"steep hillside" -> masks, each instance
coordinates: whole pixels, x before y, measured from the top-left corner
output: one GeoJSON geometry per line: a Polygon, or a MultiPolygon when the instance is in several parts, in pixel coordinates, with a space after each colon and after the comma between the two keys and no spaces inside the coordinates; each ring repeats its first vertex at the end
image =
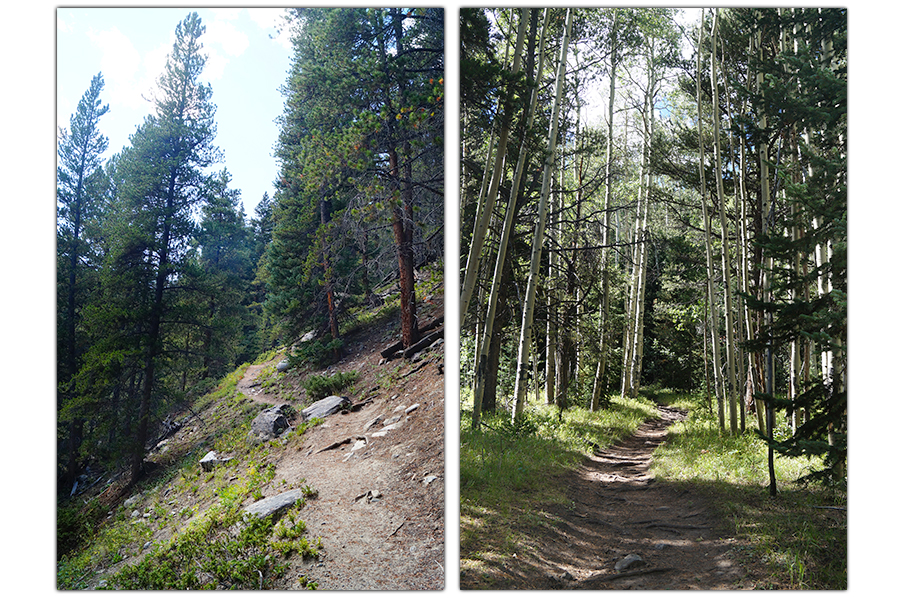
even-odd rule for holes
{"type": "MultiPolygon", "coordinates": [[[[439,589],[444,585],[444,418],[443,340],[439,340],[413,357],[394,356],[387,360],[380,354],[399,338],[396,306],[389,302],[367,314],[344,338],[344,358],[323,370],[301,365],[280,372],[277,367],[290,353],[286,347],[251,365],[243,365],[175,420],[173,433],[154,447],[147,459],[152,475],[127,494],[120,480],[106,479],[91,492],[81,496],[83,521],[99,521],[86,542],[63,557],[58,564],[59,588],[202,587],[210,588],[439,589]],[[336,414],[303,422],[300,412],[314,400],[307,393],[311,376],[334,377],[337,372],[356,379],[342,392],[352,403],[336,414]],[[243,507],[294,489],[302,489],[305,498],[278,520],[267,519],[259,524],[242,523],[243,507]],[[273,440],[255,445],[248,437],[251,421],[263,408],[288,404],[290,428],[273,440]],[[225,462],[209,471],[202,470],[199,460],[212,449],[225,462]]],[[[442,331],[443,301],[440,280],[425,281],[418,304],[420,325],[437,324],[442,331]]]]}

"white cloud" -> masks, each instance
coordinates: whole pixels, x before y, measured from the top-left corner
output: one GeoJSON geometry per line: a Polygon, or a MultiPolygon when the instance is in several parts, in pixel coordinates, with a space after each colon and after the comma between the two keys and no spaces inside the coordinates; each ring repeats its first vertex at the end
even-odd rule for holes
{"type": "Polygon", "coordinates": [[[98,32],[90,29],[87,34],[92,43],[101,50],[100,70],[103,74],[111,105],[131,108],[138,107],[141,102],[138,86],[141,62],[141,57],[129,38],[114,26],[108,30],[98,32]]]}
{"type": "Polygon", "coordinates": [[[65,22],[60,15],[57,11],[57,32],[72,32],[72,26],[65,22]]]}
{"type": "Polygon", "coordinates": [[[218,45],[227,54],[231,56],[239,56],[249,47],[249,40],[246,34],[237,29],[234,24],[229,21],[223,21],[219,19],[217,14],[217,19],[213,21],[208,25],[205,33],[202,39],[203,45],[218,45]]]}
{"type": "Polygon", "coordinates": [[[265,30],[270,30],[269,35],[281,45],[288,50],[292,50],[291,35],[290,29],[286,27],[285,19],[286,9],[282,8],[248,8],[247,11],[252,20],[261,28],[265,30]]]}

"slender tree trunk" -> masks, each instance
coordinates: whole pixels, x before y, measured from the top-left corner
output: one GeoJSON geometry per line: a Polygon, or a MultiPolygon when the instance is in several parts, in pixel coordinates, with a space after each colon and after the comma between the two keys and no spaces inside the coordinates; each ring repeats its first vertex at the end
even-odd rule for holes
{"type": "Polygon", "coordinates": [[[567,9],[565,31],[561,46],[554,101],[551,115],[547,154],[544,161],[542,189],[538,209],[538,216],[533,243],[529,276],[524,303],[515,381],[513,420],[523,414],[527,370],[529,361],[534,305],[546,219],[546,213],[551,173],[556,160],[556,143],[562,92],[565,83],[566,61],[572,22],[572,9],[567,9]]]}
{"type": "MultiPolygon", "coordinates": [[[[525,138],[533,123],[533,117],[537,102],[538,90],[537,83],[540,79],[543,66],[544,32],[542,28],[539,52],[538,68],[529,108],[525,120],[525,126],[522,130],[522,140],[502,230],[488,303],[488,308],[485,318],[484,335],[481,345],[482,351],[477,358],[472,425],[473,429],[477,429],[480,424],[481,401],[486,370],[487,354],[491,346],[494,320],[502,280],[509,240],[514,228],[513,224],[521,181],[526,163],[527,149],[525,138]]],[[[526,8],[521,18],[528,20],[531,10],[526,8]]],[[[547,24],[549,11],[545,10],[544,28],[547,24]]]]}
{"type": "Polygon", "coordinates": [[[618,65],[617,44],[618,11],[614,9],[613,17],[610,62],[610,88],[607,125],[607,146],[605,164],[604,203],[604,219],[602,232],[600,306],[600,312],[598,324],[598,345],[599,353],[591,399],[591,411],[597,411],[601,404],[602,395],[606,385],[606,368],[608,352],[609,312],[609,254],[611,223],[612,158],[614,129],[614,112],[616,81],[616,73],[618,65]]]}
{"type": "Polygon", "coordinates": [[[718,9],[714,9],[714,18],[712,31],[711,74],[711,82],[713,101],[714,149],[715,154],[717,194],[719,201],[719,212],[722,237],[722,271],[725,300],[724,310],[725,316],[727,375],[727,391],[729,406],[729,418],[732,433],[738,433],[738,403],[734,357],[735,353],[731,287],[731,263],[729,247],[729,239],[725,209],[725,204],[720,143],[718,87],[716,53],[718,22],[718,9]]]}
{"type": "MultiPolygon", "coordinates": [[[[493,213],[500,182],[504,175],[504,166],[512,115],[512,91],[508,87],[503,105],[503,115],[491,179],[482,213],[476,219],[472,240],[467,260],[460,301],[460,326],[464,321],[477,277],[481,253],[486,233],[493,213]]],[[[520,9],[520,15],[512,72],[515,76],[520,71],[522,50],[527,29],[526,9],[520,9]]]]}
{"type": "Polygon", "coordinates": [[[718,309],[715,295],[713,274],[712,233],[706,198],[706,189],[704,151],[702,122],[701,87],[702,42],[704,27],[704,15],[702,10],[699,32],[697,68],[697,98],[699,149],[699,163],[701,198],[701,206],[704,224],[707,267],[707,297],[709,304],[712,359],[720,429],[725,430],[724,394],[720,363],[718,320],[718,309]]]}

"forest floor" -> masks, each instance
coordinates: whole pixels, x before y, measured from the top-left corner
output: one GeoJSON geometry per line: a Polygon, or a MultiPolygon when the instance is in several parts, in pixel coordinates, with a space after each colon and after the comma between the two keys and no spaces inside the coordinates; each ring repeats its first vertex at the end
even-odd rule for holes
{"type": "Polygon", "coordinates": [[[763,573],[748,571],[749,563],[739,555],[744,548],[729,532],[727,526],[711,506],[710,499],[685,486],[659,482],[649,474],[653,451],[665,440],[668,426],[685,417],[685,411],[658,404],[659,417],[645,421],[634,434],[608,448],[588,456],[580,466],[556,480],[567,488],[567,504],[550,504],[540,512],[541,523],[523,522],[519,535],[519,549],[512,559],[484,560],[481,568],[461,570],[461,588],[466,589],[490,588],[495,589],[741,589],[756,587],[753,580],[762,579],[763,573]],[[631,554],[641,558],[633,568],[617,570],[616,566],[631,554]]]}
{"type": "MultiPolygon", "coordinates": [[[[99,524],[92,544],[81,547],[67,562],[83,563],[74,582],[65,582],[63,587],[84,588],[115,587],[115,575],[128,565],[135,565],[201,518],[229,492],[245,491],[242,507],[292,488],[309,487],[316,493],[300,509],[307,539],[318,548],[316,558],[290,553],[285,574],[265,582],[272,589],[318,588],[325,590],[439,590],[445,587],[444,357],[442,339],[411,360],[400,356],[385,360],[380,352],[399,339],[399,312],[386,307],[361,328],[345,333],[342,359],[325,369],[292,368],[282,373],[275,368],[286,356],[285,348],[233,375],[238,381],[232,388],[218,388],[225,396],[205,400],[179,419],[180,428],[152,449],[147,458],[154,472],[130,490],[120,475],[75,499],[101,504],[107,520],[99,524]],[[246,438],[250,420],[261,410],[286,402],[297,413],[288,423],[300,428],[299,411],[312,403],[303,386],[308,376],[356,372],[356,380],[347,392],[353,406],[258,446],[249,448],[246,438]],[[233,460],[211,472],[202,471],[198,460],[211,449],[233,460]],[[385,422],[398,415],[401,421],[386,430],[385,422]],[[250,479],[258,483],[252,493],[243,488],[250,479]]],[[[418,306],[419,327],[443,317],[443,295],[439,286],[421,286],[430,292],[418,306]]]]}

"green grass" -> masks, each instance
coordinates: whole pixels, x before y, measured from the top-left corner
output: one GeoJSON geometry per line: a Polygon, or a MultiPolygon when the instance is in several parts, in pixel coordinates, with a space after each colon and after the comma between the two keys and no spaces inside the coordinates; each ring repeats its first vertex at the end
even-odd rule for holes
{"type": "MultiPolygon", "coordinates": [[[[762,563],[766,578],[759,581],[761,587],[800,589],[847,589],[847,542],[846,511],[837,509],[846,507],[846,493],[811,485],[801,486],[795,481],[821,465],[819,459],[775,457],[776,497],[770,497],[766,444],[751,431],[737,436],[720,433],[717,420],[707,412],[698,397],[661,391],[654,395],[661,402],[690,410],[688,420],[670,426],[667,442],[656,450],[651,471],[659,480],[687,485],[707,496],[731,527],[736,540],[749,547],[742,556],[747,563],[762,563]]],[[[787,429],[783,427],[775,430],[784,434],[787,429]]]]}
{"type": "Polygon", "coordinates": [[[615,396],[609,409],[594,413],[581,409],[568,409],[560,423],[557,408],[544,405],[528,404],[525,419],[513,425],[507,412],[483,415],[481,430],[471,430],[471,403],[464,403],[461,413],[460,475],[460,530],[461,566],[478,572],[488,562],[501,563],[522,552],[528,542],[529,529],[544,524],[542,512],[548,505],[566,503],[566,487],[558,481],[561,474],[578,464],[595,446],[603,448],[632,433],[646,418],[657,415],[653,404],[645,399],[621,399],[615,396]]]}
{"type": "MultiPolygon", "coordinates": [[[[199,449],[195,446],[166,462],[167,471],[149,484],[140,487],[142,498],[134,508],[142,515],[132,519],[132,508],[117,507],[106,519],[106,510],[90,518],[97,523],[87,529],[88,516],[66,509],[70,534],[77,535],[79,546],[59,558],[57,565],[58,589],[85,589],[101,572],[119,564],[120,572],[105,574],[106,588],[251,588],[268,587],[286,570],[284,559],[293,553],[313,558],[321,544],[304,536],[305,526],[298,516],[299,505],[277,524],[253,521],[241,527],[241,505],[246,499],[256,500],[271,492],[276,469],[270,460],[273,450],[300,443],[305,429],[319,422],[301,423],[283,443],[250,444],[246,439],[249,423],[258,408],[235,389],[245,369],[246,364],[222,380],[216,388],[199,400],[196,407],[209,410],[214,421],[199,449]],[[199,457],[209,448],[232,455],[232,460],[204,473],[198,463],[199,457]],[[170,528],[171,536],[166,542],[153,541],[155,532],[170,528]]],[[[279,492],[294,488],[295,483],[283,483],[273,489],[279,492]]],[[[306,499],[316,494],[300,481],[306,499]]],[[[88,514],[102,507],[88,504],[88,514]]]]}

